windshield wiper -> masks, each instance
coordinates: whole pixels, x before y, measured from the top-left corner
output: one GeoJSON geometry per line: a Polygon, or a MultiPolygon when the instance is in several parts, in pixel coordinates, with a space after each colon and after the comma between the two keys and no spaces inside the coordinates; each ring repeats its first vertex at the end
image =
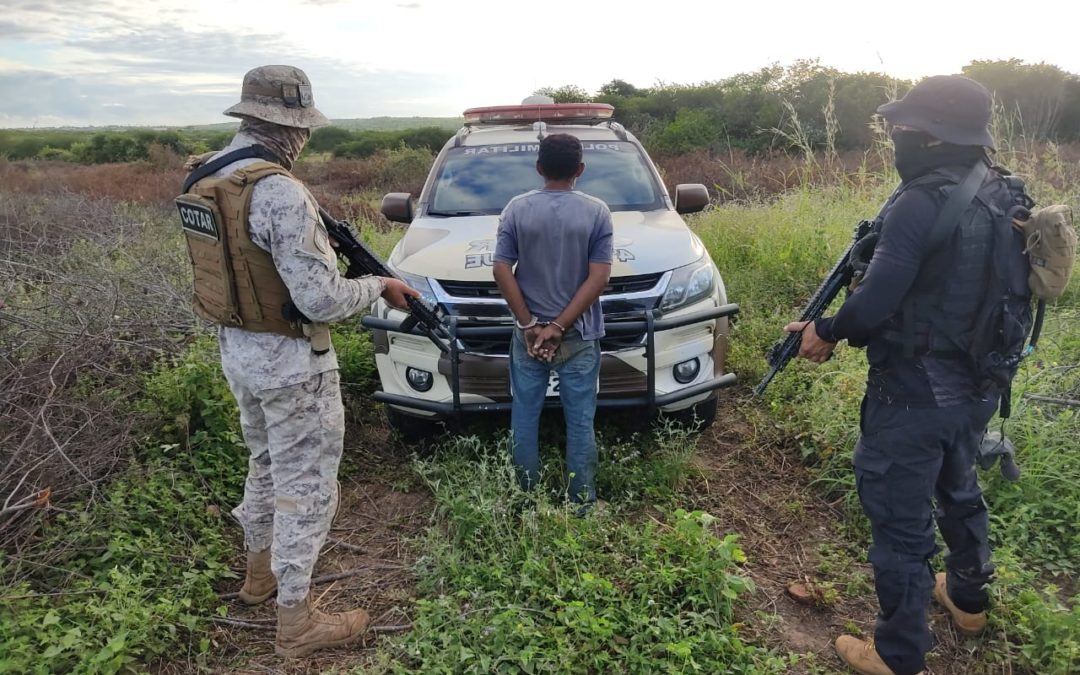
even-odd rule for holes
{"type": "Polygon", "coordinates": [[[449,211],[433,210],[429,210],[426,214],[431,216],[452,217],[468,216],[491,215],[483,211],[461,210],[449,211]]]}

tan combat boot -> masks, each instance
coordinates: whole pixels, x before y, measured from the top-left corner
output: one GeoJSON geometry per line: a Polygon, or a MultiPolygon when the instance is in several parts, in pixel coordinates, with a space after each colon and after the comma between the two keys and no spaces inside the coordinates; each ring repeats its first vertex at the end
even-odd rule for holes
{"type": "Polygon", "coordinates": [[[983,632],[987,624],[986,612],[972,613],[965,612],[957,607],[948,596],[947,589],[947,573],[941,572],[936,575],[936,582],[934,590],[935,599],[949,612],[958,631],[962,634],[968,636],[977,636],[983,632]]]}
{"type": "Polygon", "coordinates": [[[269,548],[258,552],[247,551],[247,564],[245,581],[239,593],[239,599],[243,602],[250,605],[260,604],[269,598],[276,592],[277,582],[271,570],[271,550],[269,548]]]}
{"type": "MultiPolygon", "coordinates": [[[[835,647],[838,654],[847,665],[859,673],[866,675],[895,675],[893,670],[885,664],[877,652],[873,640],[865,641],[850,635],[843,635],[836,639],[835,647]]],[[[916,675],[921,675],[922,671],[916,675]]]]}
{"type": "MultiPolygon", "coordinates": [[[[271,597],[277,589],[277,583],[271,569],[271,548],[258,552],[248,551],[246,577],[242,588],[238,595],[239,599],[246,604],[253,605],[260,604],[271,597]]],[[[331,527],[339,511],[341,489],[340,482],[337,482],[334,502],[331,507],[330,518],[331,527]]]]}
{"type": "Polygon", "coordinates": [[[369,614],[363,608],[342,613],[326,614],[311,606],[310,594],[297,607],[278,606],[278,626],[275,650],[277,655],[285,657],[304,657],[320,649],[345,645],[361,639],[364,635],[370,622],[369,614]]]}

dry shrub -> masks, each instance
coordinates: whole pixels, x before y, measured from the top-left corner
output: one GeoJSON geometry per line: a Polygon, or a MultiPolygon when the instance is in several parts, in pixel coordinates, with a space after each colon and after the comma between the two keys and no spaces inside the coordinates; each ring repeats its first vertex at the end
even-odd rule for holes
{"type": "Polygon", "coordinates": [[[387,225],[376,208],[366,202],[369,194],[383,194],[389,192],[407,192],[418,198],[435,156],[428,150],[403,148],[393,150],[383,150],[367,159],[339,159],[306,161],[298,164],[294,172],[310,189],[318,201],[338,213],[343,212],[373,224],[387,225]],[[356,199],[357,195],[362,195],[366,199],[356,199]]]}
{"type": "Polygon", "coordinates": [[[58,189],[33,192],[0,192],[0,545],[11,548],[34,524],[30,512],[87,495],[93,501],[99,483],[109,477],[133,446],[140,421],[132,412],[131,401],[139,396],[141,374],[162,354],[175,352],[196,324],[189,308],[190,280],[178,227],[172,223],[172,209],[135,207],[58,189]]]}
{"type": "Polygon", "coordinates": [[[755,155],[735,150],[722,157],[702,150],[678,156],[657,158],[656,163],[671,194],[678,183],[704,183],[719,201],[731,201],[750,202],[768,198],[803,185],[824,185],[835,184],[859,173],[881,173],[885,167],[880,157],[874,153],[850,152],[841,154],[828,163],[823,157],[806,158],[796,155],[777,152],[766,155],[755,155]]]}
{"type": "Polygon", "coordinates": [[[370,160],[342,159],[301,161],[295,168],[294,174],[313,190],[318,192],[316,196],[320,203],[330,203],[340,205],[340,201],[352,192],[372,186],[375,180],[376,168],[370,160]]]}
{"type": "Polygon", "coordinates": [[[108,198],[140,204],[157,205],[170,203],[179,192],[185,175],[180,165],[163,153],[158,153],[152,162],[91,165],[87,166],[56,162],[25,161],[0,163],[0,185],[6,193],[55,193],[59,188],[96,198],[108,198]]]}

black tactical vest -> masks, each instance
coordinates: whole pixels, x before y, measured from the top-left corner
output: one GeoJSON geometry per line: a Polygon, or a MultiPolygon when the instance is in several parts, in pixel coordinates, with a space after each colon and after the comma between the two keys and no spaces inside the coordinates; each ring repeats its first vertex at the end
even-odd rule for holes
{"type": "MultiPolygon", "coordinates": [[[[886,342],[901,349],[905,357],[927,354],[964,358],[966,345],[970,345],[978,314],[992,274],[994,231],[995,218],[1008,195],[1007,185],[997,172],[990,171],[972,201],[963,212],[951,236],[940,249],[926,252],[914,284],[902,302],[900,312],[888,321],[882,334],[886,342]]],[[[938,190],[943,204],[965,176],[954,169],[939,169],[911,182],[904,189],[938,190]]],[[[881,224],[894,199],[885,208],[877,222],[881,224]]]]}

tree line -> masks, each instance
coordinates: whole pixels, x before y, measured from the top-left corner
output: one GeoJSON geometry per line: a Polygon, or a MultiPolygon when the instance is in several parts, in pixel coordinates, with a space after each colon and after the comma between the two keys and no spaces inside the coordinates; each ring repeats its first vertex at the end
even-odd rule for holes
{"type": "MultiPolygon", "coordinates": [[[[878,105],[903,95],[915,82],[877,73],[847,73],[808,60],[786,66],[774,65],[718,81],[692,86],[658,84],[650,88],[639,88],[623,80],[613,79],[593,95],[574,85],[544,88],[536,92],[551,96],[558,102],[589,101],[613,104],[615,118],[641,138],[653,153],[678,154],[700,148],[720,150],[735,148],[751,152],[789,149],[795,142],[791,134],[797,123],[799,140],[818,150],[832,144],[837,150],[866,149],[876,140],[870,122],[878,105]]],[[[996,121],[1011,135],[1062,143],[1080,141],[1080,76],[1046,63],[1028,64],[1018,59],[973,62],[964,67],[961,73],[983,84],[994,94],[997,110],[996,121]]]]}
{"type": "MultiPolygon", "coordinates": [[[[870,148],[877,133],[870,123],[877,106],[901,95],[915,83],[879,73],[843,72],[808,60],[788,66],[774,65],[721,80],[694,85],[657,84],[644,89],[617,78],[592,93],[575,85],[543,88],[535,92],[550,95],[558,102],[603,102],[615,106],[615,119],[635,133],[652,153],[671,156],[701,149],[720,152],[736,149],[751,153],[832,148],[839,151],[870,148]]],[[[1017,59],[972,62],[961,71],[994,92],[997,109],[996,122],[1009,136],[1066,143],[1080,140],[1080,76],[1046,63],[1029,64],[1017,59]]],[[[89,133],[57,130],[26,131],[0,130],[0,157],[11,159],[47,159],[86,163],[123,162],[150,159],[153,147],[163,147],[183,156],[223,147],[232,131],[195,129],[171,130],[130,130],[89,133]]],[[[341,124],[314,130],[306,153],[324,153],[343,158],[368,158],[382,151],[401,148],[438,150],[454,131],[433,125],[410,129],[351,129],[341,124]]]]}

